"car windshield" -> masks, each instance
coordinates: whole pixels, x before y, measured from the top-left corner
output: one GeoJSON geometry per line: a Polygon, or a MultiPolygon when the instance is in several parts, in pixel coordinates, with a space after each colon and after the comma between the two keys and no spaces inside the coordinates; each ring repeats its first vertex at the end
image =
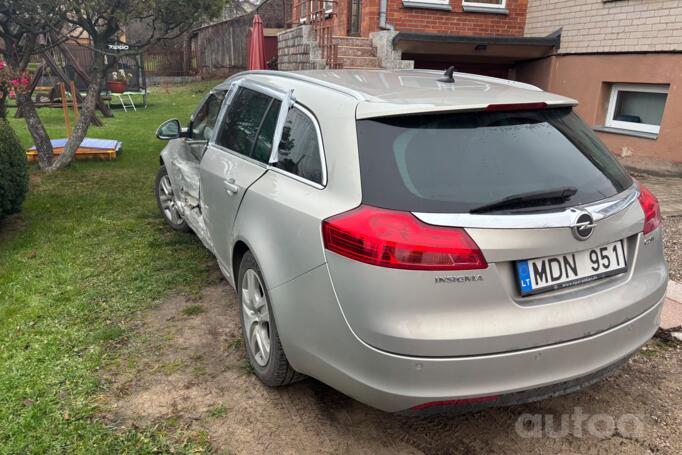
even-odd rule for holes
{"type": "Polygon", "coordinates": [[[633,181],[608,150],[570,108],[519,111],[452,113],[379,118],[357,121],[357,130],[361,170],[363,201],[368,204],[385,208],[417,212],[463,213],[510,196],[566,188],[576,188],[575,194],[550,206],[545,205],[534,209],[548,211],[592,202],[613,196],[629,187],[633,181]]]}

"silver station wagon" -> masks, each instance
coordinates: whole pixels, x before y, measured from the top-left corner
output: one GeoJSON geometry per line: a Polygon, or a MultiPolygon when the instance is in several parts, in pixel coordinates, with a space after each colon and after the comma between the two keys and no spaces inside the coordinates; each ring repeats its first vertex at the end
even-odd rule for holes
{"type": "Polygon", "coordinates": [[[156,135],[170,141],[162,152],[156,186],[159,208],[172,229],[193,231],[217,259],[221,272],[236,290],[247,354],[256,375],[268,386],[282,386],[309,375],[358,400],[385,411],[450,412],[518,403],[574,391],[594,382],[621,365],[656,332],[667,282],[667,269],[663,257],[658,200],[644,187],[632,179],[573,111],[576,101],[517,82],[460,73],[447,77],[436,71],[375,71],[331,70],[293,73],[264,71],[239,73],[211,90],[185,128],[175,119],[162,124],[156,135]]]}

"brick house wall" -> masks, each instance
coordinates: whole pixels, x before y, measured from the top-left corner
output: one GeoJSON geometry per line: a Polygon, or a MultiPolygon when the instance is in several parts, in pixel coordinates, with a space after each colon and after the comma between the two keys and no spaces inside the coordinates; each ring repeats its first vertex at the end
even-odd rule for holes
{"type": "MultiPolygon", "coordinates": [[[[408,31],[460,35],[491,36],[523,36],[526,18],[527,0],[508,0],[506,7],[509,11],[508,15],[484,13],[463,12],[461,0],[450,0],[451,11],[446,11],[412,8],[405,8],[401,1],[388,1],[388,22],[394,25],[397,31],[408,31]]],[[[370,2],[376,4],[376,15],[370,18],[367,28],[369,33],[378,31],[379,1],[370,2]]],[[[363,33],[365,28],[363,22],[363,33]]]]}
{"type": "Polygon", "coordinates": [[[576,53],[666,51],[682,50],[682,0],[617,0],[613,1],[595,0],[529,0],[525,36],[545,36],[563,26],[560,53],[565,54],[576,53]]]}
{"type": "MultiPolygon", "coordinates": [[[[498,14],[471,12],[463,12],[462,0],[450,0],[451,11],[406,7],[401,0],[388,0],[387,13],[387,22],[393,25],[397,31],[427,32],[432,33],[462,35],[495,36],[523,36],[526,18],[526,11],[528,0],[507,0],[506,5],[509,14],[498,14]]],[[[361,36],[369,37],[370,33],[379,31],[379,20],[380,0],[362,0],[361,27],[361,36]]],[[[349,0],[338,0],[333,9],[335,17],[334,22],[334,36],[344,36],[348,35],[349,11],[349,0]]],[[[294,6],[292,16],[292,23],[298,23],[298,9],[294,6]]]]}

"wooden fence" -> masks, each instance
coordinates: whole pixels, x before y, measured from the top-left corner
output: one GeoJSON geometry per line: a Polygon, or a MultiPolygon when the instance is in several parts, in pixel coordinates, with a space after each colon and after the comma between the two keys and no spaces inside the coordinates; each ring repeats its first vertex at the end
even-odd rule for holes
{"type": "Polygon", "coordinates": [[[196,45],[197,69],[202,76],[219,75],[245,69],[248,61],[248,47],[252,22],[254,14],[258,14],[261,18],[265,28],[284,28],[291,10],[292,0],[266,0],[253,12],[228,20],[197,29],[193,38],[196,45]]]}
{"type": "Polygon", "coordinates": [[[195,75],[197,71],[196,47],[185,50],[179,49],[150,49],[144,52],[144,65],[145,71],[148,76],[167,76],[174,77],[195,75]]]}

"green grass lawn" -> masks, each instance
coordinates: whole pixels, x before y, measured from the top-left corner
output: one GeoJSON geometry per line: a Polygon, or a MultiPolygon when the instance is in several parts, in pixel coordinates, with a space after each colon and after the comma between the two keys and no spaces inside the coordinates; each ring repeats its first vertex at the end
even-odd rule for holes
{"type": "MultiPolygon", "coordinates": [[[[97,370],[115,356],[115,346],[127,336],[129,323],[138,311],[148,308],[170,293],[179,290],[194,292],[201,288],[214,261],[196,238],[165,227],[156,207],[153,184],[163,143],[154,137],[155,128],[163,121],[174,116],[185,122],[212,83],[208,82],[167,89],[153,88],[149,108],[131,112],[115,111],[115,119],[104,119],[104,128],[91,127],[87,137],[118,139],[123,142],[123,152],[116,161],[78,162],[59,174],[47,177],[31,165],[31,188],[20,215],[0,223],[0,454],[49,453],[150,453],[202,449],[201,437],[179,441],[162,428],[135,430],[115,430],[97,420],[96,396],[101,390],[97,370]]],[[[53,140],[66,134],[61,110],[40,110],[53,140]]],[[[26,148],[32,144],[22,119],[15,119],[11,123],[26,148]]]]}

